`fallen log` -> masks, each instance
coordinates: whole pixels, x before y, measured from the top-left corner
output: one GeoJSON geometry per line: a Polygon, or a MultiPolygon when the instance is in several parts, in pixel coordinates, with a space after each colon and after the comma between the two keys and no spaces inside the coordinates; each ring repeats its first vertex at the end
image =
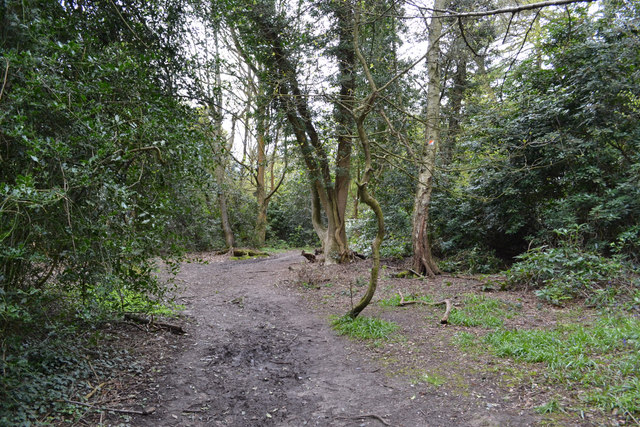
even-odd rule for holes
{"type": "Polygon", "coordinates": [[[425,277],[412,269],[407,269],[391,275],[392,277],[397,278],[407,278],[411,279],[416,278],[421,278],[425,277]]]}
{"type": "Polygon", "coordinates": [[[124,313],[124,319],[137,323],[148,325],[153,325],[163,329],[165,329],[175,334],[181,335],[187,332],[180,326],[162,322],[157,322],[152,319],[148,319],[129,313],[124,313]]]}
{"type": "Polygon", "coordinates": [[[245,248],[234,248],[232,251],[232,255],[235,257],[252,257],[265,256],[269,256],[269,254],[268,253],[263,251],[245,248]]]}
{"type": "Polygon", "coordinates": [[[401,292],[399,292],[401,299],[399,306],[405,306],[413,304],[427,305],[430,306],[445,305],[445,312],[443,316],[440,321],[441,324],[448,324],[448,319],[451,311],[453,307],[453,305],[450,299],[446,299],[438,302],[430,303],[424,301],[418,300],[405,301],[403,296],[401,292]]]}

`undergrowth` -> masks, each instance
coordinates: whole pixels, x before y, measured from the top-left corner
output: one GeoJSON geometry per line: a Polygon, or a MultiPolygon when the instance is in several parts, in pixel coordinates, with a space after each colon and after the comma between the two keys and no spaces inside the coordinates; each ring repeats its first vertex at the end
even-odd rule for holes
{"type": "Polygon", "coordinates": [[[99,330],[87,325],[74,326],[45,324],[39,332],[24,336],[3,337],[2,348],[4,356],[0,363],[2,378],[0,382],[0,425],[7,426],[13,425],[52,424],[60,423],[62,419],[71,420],[80,413],[78,408],[68,402],[71,400],[80,401],[99,384],[112,377],[118,372],[125,371],[135,375],[142,373],[142,364],[125,350],[116,350],[105,343],[109,338],[99,330]]]}
{"type": "Polygon", "coordinates": [[[604,307],[623,304],[630,305],[626,308],[640,308],[640,281],[630,265],[617,258],[608,258],[582,248],[577,237],[580,227],[569,230],[555,230],[561,239],[557,247],[544,246],[532,249],[517,257],[519,261],[506,271],[507,285],[514,287],[524,287],[534,289],[537,296],[555,305],[559,305],[576,298],[583,298],[589,306],[604,307]]]}
{"type": "Polygon", "coordinates": [[[0,292],[0,399],[0,426],[56,424],[72,420],[86,410],[81,410],[68,401],[86,401],[84,397],[94,391],[94,387],[121,372],[128,372],[133,375],[141,373],[143,367],[128,351],[115,348],[111,337],[102,325],[117,321],[122,312],[141,312],[158,315],[171,315],[181,306],[162,303],[138,292],[124,288],[110,291],[88,290],[84,295],[52,286],[47,289],[32,290],[27,305],[17,291],[12,294],[0,292]]]}

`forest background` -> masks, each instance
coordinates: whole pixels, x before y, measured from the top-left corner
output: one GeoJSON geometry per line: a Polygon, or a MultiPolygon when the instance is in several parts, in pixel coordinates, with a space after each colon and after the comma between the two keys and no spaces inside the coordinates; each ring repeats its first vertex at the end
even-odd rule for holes
{"type": "Polygon", "coordinates": [[[430,3],[378,0],[365,2],[191,1],[187,0],[23,1],[0,1],[0,312],[3,380],[0,395],[7,396],[29,377],[33,387],[21,390],[19,398],[0,399],[9,408],[46,390],[51,399],[62,396],[77,373],[50,380],[65,356],[50,351],[86,325],[117,313],[160,310],[171,285],[159,282],[154,273],[158,258],[177,268],[181,253],[237,247],[322,247],[326,262],[349,262],[356,253],[374,257],[410,258],[413,271],[429,276],[444,271],[487,273],[508,269],[535,284],[541,297],[555,304],[584,294],[604,301],[615,300],[619,282],[631,283],[631,300],[640,303],[636,270],[640,257],[640,1],[555,2],[556,6],[529,7],[527,2],[458,0],[430,3]]]}

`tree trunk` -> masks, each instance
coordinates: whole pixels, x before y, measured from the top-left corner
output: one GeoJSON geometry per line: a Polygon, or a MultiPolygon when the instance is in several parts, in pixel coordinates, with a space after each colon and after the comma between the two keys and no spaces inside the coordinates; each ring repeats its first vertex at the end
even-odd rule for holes
{"type": "MultiPolygon", "coordinates": [[[[355,73],[356,58],[353,39],[354,11],[351,1],[331,3],[337,22],[337,27],[339,38],[336,54],[338,62],[340,89],[339,101],[335,106],[334,115],[337,125],[337,137],[338,147],[336,155],[335,184],[335,224],[333,224],[336,243],[339,251],[338,258],[341,263],[351,258],[346,233],[346,210],[351,179],[350,174],[352,150],[353,141],[351,136],[354,126],[351,111],[353,109],[355,88],[356,88],[355,73]]],[[[329,224],[329,234],[333,233],[329,224]]]]}
{"type": "MultiPolygon", "coordinates": [[[[214,171],[217,183],[217,195],[221,218],[221,226],[227,248],[232,249],[235,244],[235,240],[234,235],[229,218],[226,193],[226,168],[228,161],[228,156],[233,144],[233,137],[235,130],[235,120],[233,123],[231,136],[229,140],[225,140],[222,129],[223,114],[222,113],[222,91],[213,94],[214,101],[210,107],[214,120],[214,138],[213,149],[216,156],[216,165],[214,171]]],[[[218,88],[222,88],[220,65],[219,61],[216,61],[215,69],[215,83],[218,88]]],[[[219,58],[219,49],[218,34],[216,30],[214,33],[215,58],[219,58]]]]}
{"type": "MultiPolygon", "coordinates": [[[[258,208],[255,230],[255,245],[259,248],[264,246],[266,238],[267,218],[267,212],[269,201],[267,197],[265,183],[266,165],[267,161],[266,156],[266,147],[265,136],[267,130],[265,124],[265,117],[258,117],[257,130],[257,160],[256,183],[256,197],[258,208]]],[[[262,114],[260,111],[258,114],[262,114]]]]}
{"type": "Polygon", "coordinates": [[[229,218],[228,211],[225,187],[226,169],[224,164],[218,164],[215,169],[215,174],[218,188],[217,192],[217,196],[221,217],[221,226],[227,248],[233,248],[235,243],[234,234],[232,230],[229,218]]]}
{"type": "MultiPolygon", "coordinates": [[[[440,143],[440,94],[441,90],[439,61],[440,53],[439,40],[442,33],[442,20],[434,17],[439,13],[434,11],[429,26],[427,63],[428,73],[427,105],[426,110],[425,143],[423,151],[423,157],[420,168],[415,199],[412,225],[413,269],[422,274],[433,277],[440,272],[431,254],[431,247],[428,235],[429,208],[430,204],[437,147],[440,143]]],[[[435,0],[433,8],[437,10],[443,10],[445,4],[444,0],[435,0]]]]}
{"type": "MultiPolygon", "coordinates": [[[[286,22],[276,19],[275,2],[269,1],[261,4],[260,8],[252,8],[243,12],[242,21],[251,20],[251,27],[239,27],[237,32],[254,37],[256,31],[270,52],[264,58],[263,64],[272,77],[265,81],[279,98],[277,105],[286,116],[300,149],[312,187],[311,192],[313,214],[312,219],[314,228],[323,244],[326,263],[340,262],[349,258],[348,243],[345,230],[345,212],[348,195],[351,148],[351,137],[341,138],[336,155],[334,180],[331,175],[331,164],[327,150],[320,139],[314,125],[308,99],[300,88],[297,80],[298,76],[294,61],[281,37],[286,31],[286,22]],[[326,213],[327,225],[322,224],[321,208],[326,213]]],[[[352,28],[347,14],[345,28],[352,28]]],[[[353,97],[353,90],[346,90],[347,96],[353,97]]],[[[350,6],[346,6],[345,10],[352,10],[350,6]]],[[[243,49],[237,44],[242,55],[243,49]]]]}
{"type": "Polygon", "coordinates": [[[359,48],[359,10],[357,10],[354,19],[353,39],[354,53],[359,61],[368,82],[371,91],[361,105],[354,109],[353,113],[356,118],[356,127],[365,162],[362,180],[358,184],[358,193],[361,200],[370,207],[375,214],[377,225],[376,235],[371,245],[372,251],[372,265],[369,285],[365,294],[358,303],[347,315],[354,319],[365,309],[372,299],[377,288],[380,265],[380,247],[383,241],[385,231],[383,214],[380,206],[376,199],[369,194],[368,185],[373,173],[371,146],[364,124],[368,115],[373,109],[378,93],[378,89],[369,70],[367,63],[359,48]]]}
{"type": "Polygon", "coordinates": [[[460,124],[462,113],[463,100],[467,82],[467,59],[464,50],[458,49],[457,58],[455,59],[456,71],[453,77],[453,86],[450,93],[450,113],[447,137],[446,141],[443,141],[443,145],[441,150],[443,163],[447,165],[451,163],[453,159],[453,155],[455,148],[455,142],[456,138],[460,132],[460,124]]]}

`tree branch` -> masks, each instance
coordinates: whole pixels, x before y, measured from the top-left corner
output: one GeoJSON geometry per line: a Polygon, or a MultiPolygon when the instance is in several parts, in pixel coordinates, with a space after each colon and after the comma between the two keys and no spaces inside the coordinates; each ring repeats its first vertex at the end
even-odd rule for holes
{"type": "Polygon", "coordinates": [[[486,11],[468,12],[459,13],[454,11],[429,8],[420,8],[420,9],[438,12],[445,14],[439,18],[445,18],[480,17],[500,14],[513,13],[553,6],[559,6],[577,3],[587,2],[589,3],[597,0],[552,0],[550,1],[546,1],[535,3],[498,9],[486,11]]]}
{"type": "Polygon", "coordinates": [[[6,84],[8,75],[9,67],[9,61],[7,58],[6,63],[6,65],[3,82],[2,87],[0,90],[0,99],[1,101],[2,97],[6,84]]]}

